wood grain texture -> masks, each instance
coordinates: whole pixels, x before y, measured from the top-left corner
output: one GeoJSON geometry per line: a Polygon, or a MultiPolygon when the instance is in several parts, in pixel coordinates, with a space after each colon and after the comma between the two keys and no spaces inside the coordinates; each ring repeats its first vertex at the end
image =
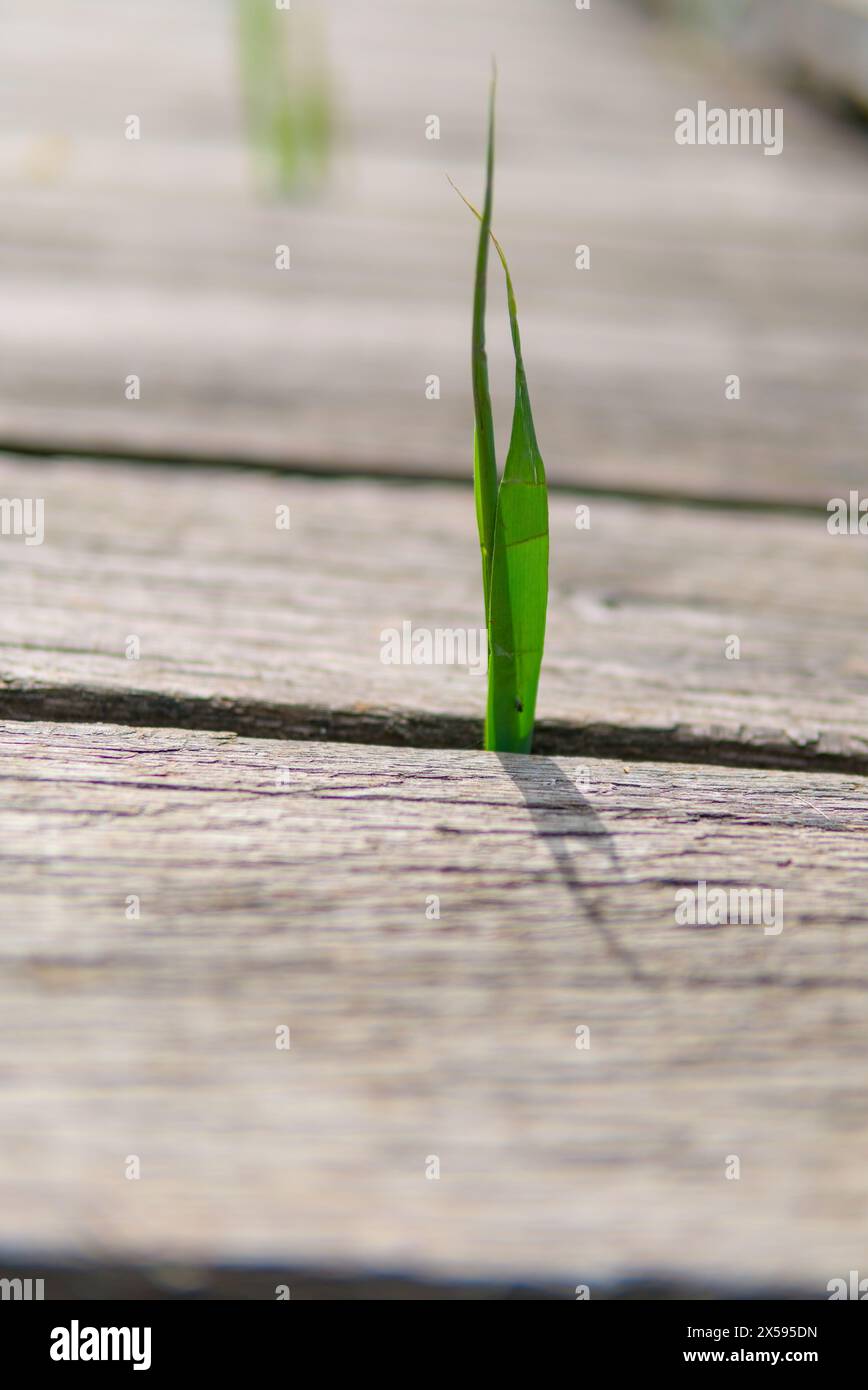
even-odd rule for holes
{"type": "MultiPolygon", "coordinates": [[[[610,3],[579,13],[569,4],[444,0],[333,0],[325,7],[342,134],[332,181],[318,200],[280,204],[255,198],[243,145],[230,5],[214,0],[138,5],[131,0],[4,0],[0,238],[1,441],[8,444],[301,464],[316,468],[459,476],[467,467],[472,417],[468,368],[474,227],[445,181],[447,171],[472,197],[480,187],[486,79],[492,50],[499,54],[501,85],[496,221],[514,271],[536,416],[550,477],[611,489],[822,504],[864,479],[868,213],[864,142],[738,66],[714,67],[702,52],[675,48],[632,8],[610,3]],[[785,153],[766,159],[758,148],[685,148],[674,145],[674,112],[700,98],[727,107],[758,104],[785,107],[785,153]],[[126,112],[142,116],[142,141],[122,138],[126,112]],[[274,271],[274,247],[291,245],[292,271],[274,271]],[[141,401],[123,399],[127,374],[142,377],[141,401]],[[741,376],[742,400],[724,400],[724,379],[741,376]],[[591,270],[574,269],[578,244],[591,247],[591,270]],[[441,117],[441,140],[423,137],[429,113],[441,117]],[[440,376],[440,400],[426,400],[426,378],[440,376]]],[[[503,298],[492,281],[490,351],[501,438],[512,408],[512,363],[503,298]]]]}
{"type": "Polygon", "coordinates": [[[654,1279],[691,1296],[723,1288],[742,1296],[780,1292],[825,1298],[827,1281],[859,1266],[864,1247],[868,945],[864,890],[865,780],[838,776],[589,762],[581,793],[573,760],[270,742],[179,731],[5,723],[0,732],[2,913],[0,1161],[4,1249],[112,1264],[241,1264],[363,1279],[373,1274],[538,1285],[570,1297],[579,1282],[595,1297],[654,1279]],[[760,885],[783,890],[783,930],[775,937],[754,926],[676,927],[673,895],[701,879],[726,887],[760,885]],[[124,1179],[128,1154],[141,1159],[141,1180],[124,1179]],[[291,1027],[291,1050],[274,1048],[278,1026],[291,1027]],[[428,895],[440,895],[440,919],[425,920],[428,895]],[[440,1181],[425,1180],[428,1156],[440,1157],[440,1181]],[[730,1155],[742,1161],[738,1182],[723,1176],[730,1155]],[[576,1027],[590,1027],[590,1049],[576,1049],[576,1027]],[[126,920],[129,895],[140,899],[140,919],[126,920]]]}
{"type": "MultiPolygon", "coordinates": [[[[0,536],[0,714],[16,717],[185,725],[251,734],[442,746],[480,746],[485,679],[460,665],[383,665],[381,634],[389,629],[480,629],[483,619],[472,491],[469,486],[372,483],[193,469],[0,460],[0,497],[44,499],[45,544],[28,547],[20,536],[0,536]],[[290,531],[275,529],[278,507],[290,507],[290,531]],[[141,644],[138,661],[125,657],[130,636],[141,644]]],[[[551,498],[552,559],[548,633],[538,708],[538,751],[867,770],[865,538],[829,536],[824,517],[669,507],[585,497],[579,492],[551,498]],[[590,529],[575,530],[576,505],[590,506],[590,529]],[[727,639],[740,640],[740,660],[727,660],[727,639]]]]}

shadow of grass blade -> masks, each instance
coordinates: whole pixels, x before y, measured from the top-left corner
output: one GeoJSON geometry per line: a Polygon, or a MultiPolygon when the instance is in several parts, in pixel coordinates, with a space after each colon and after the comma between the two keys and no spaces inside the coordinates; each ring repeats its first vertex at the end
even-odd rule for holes
{"type": "Polygon", "coordinates": [[[505,273],[510,324],[515,357],[515,400],[510,444],[497,498],[489,612],[489,672],[485,748],[496,751],[529,752],[532,745],[537,692],[544,645],[547,608],[549,540],[547,488],[543,461],[537,443],[522,353],[514,292],[505,253],[491,234],[505,273]]]}

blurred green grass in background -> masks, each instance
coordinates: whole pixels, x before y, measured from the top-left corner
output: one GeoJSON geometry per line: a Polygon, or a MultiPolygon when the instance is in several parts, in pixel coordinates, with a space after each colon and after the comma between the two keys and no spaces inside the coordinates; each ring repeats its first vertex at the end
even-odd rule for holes
{"type": "Polygon", "coordinates": [[[325,34],[320,15],[276,8],[275,0],[236,0],[240,70],[244,111],[256,182],[264,192],[282,197],[317,187],[327,175],[334,138],[333,96],[327,66],[325,34]]]}

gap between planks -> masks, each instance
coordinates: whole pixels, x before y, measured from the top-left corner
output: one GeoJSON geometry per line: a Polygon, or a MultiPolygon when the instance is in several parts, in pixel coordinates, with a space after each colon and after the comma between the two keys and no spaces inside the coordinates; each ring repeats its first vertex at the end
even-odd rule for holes
{"type": "MultiPolygon", "coordinates": [[[[509,1281],[492,1271],[488,1280],[463,1278],[459,1273],[436,1281],[399,1267],[390,1272],[346,1263],[340,1268],[323,1264],[297,1267],[253,1260],[238,1264],[142,1262],[113,1263],[43,1252],[35,1265],[33,1253],[0,1249],[0,1265],[6,1278],[43,1279],[46,1296],[53,1300],[88,1300],[111,1301],[197,1299],[213,1301],[275,1300],[278,1287],[289,1286],[292,1301],[408,1301],[575,1301],[575,1290],[541,1277],[509,1281]]],[[[745,1289],[736,1282],[666,1278],[627,1278],[594,1283],[594,1301],[711,1299],[733,1301],[743,1298],[745,1289]]],[[[802,1301],[816,1298],[816,1290],[803,1286],[775,1282],[764,1288],[761,1284],[752,1288],[750,1297],[802,1301]]]]}
{"type": "MultiPolygon", "coordinates": [[[[17,438],[11,435],[0,438],[0,455],[52,462],[78,459],[92,464],[165,467],[237,472],[241,469],[283,478],[299,477],[325,481],[345,479],[403,486],[471,486],[466,467],[437,467],[420,464],[417,471],[407,473],[398,465],[392,468],[344,459],[316,461],[290,458],[257,457],[255,452],[236,455],[184,454],[174,450],[137,452],[134,448],[116,449],[71,446],[61,441],[53,445],[47,437],[17,438]]],[[[721,491],[683,491],[688,479],[680,480],[678,490],[620,487],[600,481],[555,477],[546,479],[550,495],[560,493],[653,505],[689,507],[715,511],[781,514],[785,516],[827,516],[819,501],[741,496],[721,491]]]]}
{"type": "MultiPolygon", "coordinates": [[[[140,687],[122,691],[76,685],[50,686],[31,681],[17,689],[15,679],[1,678],[0,683],[0,716],[12,720],[168,728],[230,733],[247,738],[320,741],[385,747],[482,751],[482,720],[383,708],[347,709],[232,701],[223,697],[199,698],[161,695],[140,687]]],[[[537,722],[532,755],[627,759],[636,762],[713,765],[725,767],[862,775],[868,773],[868,754],[825,753],[770,743],[757,747],[683,729],[628,728],[613,724],[560,725],[546,720],[537,722]]]]}

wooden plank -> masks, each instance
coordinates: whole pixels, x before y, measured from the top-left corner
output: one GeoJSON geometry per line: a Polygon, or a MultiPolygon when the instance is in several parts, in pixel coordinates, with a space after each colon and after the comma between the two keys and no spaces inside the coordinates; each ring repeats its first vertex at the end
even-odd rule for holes
{"type": "Polygon", "coordinates": [[[0,731],[0,850],[4,887],[0,1024],[5,1081],[0,1100],[0,1169],[5,1251],[109,1265],[241,1265],[363,1280],[372,1274],[539,1285],[571,1297],[580,1282],[596,1297],[655,1279],[689,1297],[724,1288],[741,1297],[790,1293],[824,1299],[828,1280],[860,1266],[866,1193],[866,926],[863,869],[868,813],[863,778],[744,770],[513,758],[483,754],[283,743],[180,731],[6,723],[0,731]],[[675,926],[675,892],[696,883],[782,890],[781,929],[675,926]],[[291,1049],[275,1048],[276,1028],[291,1028],[291,1049]],[[124,1178],[129,1155],[140,1158],[140,1181],[124,1178]],[[439,919],[425,919],[429,895],[439,895],[439,919]],[[432,1154],[440,1159],[440,1180],[425,1180],[432,1154]],[[590,1027],[590,1048],[575,1047],[578,1027],[590,1027]],[[724,1177],[734,1155],[742,1166],[738,1181],[724,1177]]]}
{"type": "MultiPolygon", "coordinates": [[[[483,648],[478,548],[471,487],[278,477],[241,471],[22,461],[0,460],[0,497],[43,499],[45,541],[36,547],[13,535],[0,538],[0,713],[6,716],[185,725],[260,735],[475,747],[480,743],[485,679],[443,652],[444,664],[383,664],[384,632],[471,630],[483,648]],[[289,507],[290,531],[276,529],[276,513],[289,507]],[[139,659],[127,659],[129,638],[138,638],[139,659]]],[[[539,702],[538,751],[867,770],[864,537],[831,537],[824,516],[679,508],[556,493],[551,498],[552,562],[549,628],[539,702]],[[590,507],[590,529],[576,530],[576,505],[590,507]]]]}
{"type": "MultiPolygon", "coordinates": [[[[568,6],[442,0],[435,12],[422,0],[329,5],[332,63],[346,132],[329,189],[318,202],[262,203],[253,197],[243,148],[229,9],[216,3],[146,7],[106,0],[33,6],[8,0],[9,38],[0,111],[10,135],[0,145],[5,194],[0,219],[3,372],[0,441],[23,446],[256,460],[353,470],[457,476],[465,470],[471,424],[468,355],[473,226],[444,180],[447,170],[472,194],[479,187],[485,81],[492,48],[499,54],[502,75],[497,224],[512,259],[539,428],[551,476],[565,482],[679,495],[820,503],[858,483],[864,471],[868,199],[859,140],[780,94],[665,45],[634,11],[610,5],[581,14],[568,6]],[[674,145],[674,111],[701,98],[724,105],[786,105],[786,151],[774,160],[754,148],[692,149],[674,145]],[[144,120],[141,142],[123,140],[121,120],[133,105],[144,120]],[[431,111],[441,116],[441,141],[425,141],[424,120],[431,111]],[[292,271],[274,270],[274,247],[291,244],[292,271]],[[130,372],[141,377],[141,400],[126,401],[123,383],[130,372]],[[574,269],[576,245],[591,246],[591,271],[574,269]],[[724,379],[741,376],[742,400],[725,400],[724,379]],[[440,377],[440,400],[426,400],[426,378],[440,377]],[[113,39],[101,47],[83,41],[89,27],[113,39]]],[[[511,408],[511,359],[502,295],[492,294],[491,358],[502,434],[511,408]]]]}

